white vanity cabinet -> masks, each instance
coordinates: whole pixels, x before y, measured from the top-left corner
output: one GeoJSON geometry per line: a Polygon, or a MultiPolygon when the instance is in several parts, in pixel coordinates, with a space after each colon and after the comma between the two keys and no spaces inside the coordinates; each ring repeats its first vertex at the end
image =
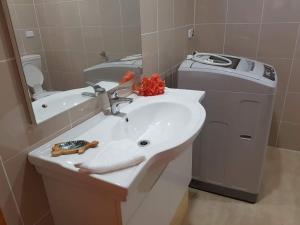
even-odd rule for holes
{"type": "Polygon", "coordinates": [[[162,96],[135,99],[133,103],[121,110],[126,113],[129,119],[130,126],[126,127],[127,123],[122,118],[114,116],[97,115],[29,153],[29,161],[34,165],[38,172],[42,175],[55,225],[169,225],[173,218],[187,190],[192,174],[192,144],[202,128],[206,114],[204,109],[199,102],[204,96],[204,92],[171,89],[167,89],[166,94],[162,96]],[[138,165],[130,168],[104,174],[81,174],[74,165],[92,159],[99,154],[105,144],[109,143],[126,135],[131,139],[128,128],[141,131],[136,138],[136,144],[143,137],[150,141],[150,145],[146,147],[139,147],[137,151],[143,151],[146,160],[138,165]],[[100,146],[89,150],[81,155],[76,154],[57,157],[51,157],[51,147],[55,144],[68,140],[101,140],[100,146]]]}
{"type": "Polygon", "coordinates": [[[41,171],[46,189],[52,214],[56,225],[139,225],[169,225],[183,197],[187,190],[191,177],[192,155],[192,147],[190,146],[172,161],[166,165],[162,162],[158,161],[149,166],[138,183],[134,183],[133,187],[129,188],[127,199],[121,200],[119,195],[113,195],[109,192],[102,191],[102,188],[98,188],[94,185],[90,185],[85,181],[81,183],[79,178],[75,184],[73,176],[69,181],[67,177],[63,180],[53,174],[47,174],[47,171],[41,171]]]}
{"type": "Polygon", "coordinates": [[[126,207],[130,208],[130,201],[135,201],[134,195],[129,197],[127,202],[122,203],[122,210],[123,224],[130,225],[169,225],[181,201],[188,190],[188,186],[191,179],[192,171],[192,146],[190,146],[175,159],[168,164],[157,179],[150,191],[145,194],[144,198],[136,209],[131,215],[128,212],[126,207]]]}

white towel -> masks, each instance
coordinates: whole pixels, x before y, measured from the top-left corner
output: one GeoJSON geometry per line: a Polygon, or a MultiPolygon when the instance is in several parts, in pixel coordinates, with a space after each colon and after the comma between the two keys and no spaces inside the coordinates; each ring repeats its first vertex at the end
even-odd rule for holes
{"type": "Polygon", "coordinates": [[[80,172],[89,173],[89,174],[94,173],[102,174],[131,167],[139,164],[145,160],[145,156],[139,150],[135,142],[125,139],[123,139],[118,141],[114,141],[107,145],[102,149],[100,151],[96,156],[96,157],[88,161],[74,165],[78,168],[80,172]]]}

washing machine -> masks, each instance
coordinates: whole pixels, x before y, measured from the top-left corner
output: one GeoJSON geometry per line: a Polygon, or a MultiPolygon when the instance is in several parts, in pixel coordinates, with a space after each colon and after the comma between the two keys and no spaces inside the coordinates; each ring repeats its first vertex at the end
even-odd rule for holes
{"type": "Polygon", "coordinates": [[[207,113],[206,121],[202,131],[194,143],[193,152],[193,178],[190,184],[191,187],[210,192],[250,202],[256,202],[259,195],[263,172],[263,167],[266,153],[277,84],[277,76],[274,67],[251,59],[227,55],[204,53],[196,53],[193,55],[189,55],[181,65],[178,72],[178,87],[182,89],[202,90],[206,92],[203,104],[207,113]]]}

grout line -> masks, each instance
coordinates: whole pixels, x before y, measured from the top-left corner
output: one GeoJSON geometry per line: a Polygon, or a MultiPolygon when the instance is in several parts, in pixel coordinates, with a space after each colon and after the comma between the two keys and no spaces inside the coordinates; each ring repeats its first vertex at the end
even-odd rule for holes
{"type": "Polygon", "coordinates": [[[256,55],[255,57],[257,60],[258,56],[258,55],[260,47],[261,35],[262,31],[262,27],[263,23],[262,24],[264,14],[265,2],[265,0],[263,0],[262,5],[261,17],[260,18],[259,29],[257,42],[256,51],[256,55]]]}
{"type": "MultiPolygon", "coordinates": [[[[82,17],[81,12],[81,10],[79,6],[79,2],[77,2],[77,6],[79,17],[80,28],[80,32],[83,44],[83,50],[85,61],[85,66],[88,66],[89,65],[88,61],[87,52],[86,43],[84,37],[83,31],[84,29],[82,17]]],[[[98,5],[99,4],[97,7],[99,8],[100,11],[100,1],[98,1],[98,5]]],[[[101,31],[101,36],[102,34],[102,29],[101,31]]],[[[102,40],[103,42],[103,37],[102,40]]]]}
{"type": "MultiPolygon", "coordinates": [[[[48,83],[49,82],[50,89],[53,89],[52,85],[52,81],[50,77],[50,73],[48,65],[48,61],[46,56],[46,52],[45,48],[42,34],[38,16],[37,15],[37,9],[36,5],[35,0],[33,0],[34,14],[37,24],[37,28],[34,29],[38,29],[40,42],[41,42],[42,52],[41,59],[42,57],[42,65],[45,65],[46,68],[45,69],[47,72],[47,76],[46,74],[45,80],[46,78],[48,83]],[[43,58],[44,56],[44,60],[43,58]]],[[[27,53],[28,55],[28,52],[25,48],[25,44],[23,43],[24,44],[24,49],[27,53]]],[[[44,10],[45,5],[41,5],[43,6],[43,12],[44,10]]],[[[22,43],[23,41],[23,38],[21,38],[22,39],[22,43]]]]}
{"type": "Polygon", "coordinates": [[[11,185],[9,179],[9,177],[8,176],[3,162],[1,156],[0,157],[1,167],[2,167],[5,177],[7,183],[10,191],[10,193],[12,196],[16,209],[22,224],[25,225],[24,221],[19,208],[18,203],[17,204],[16,198],[11,185]]]}
{"type": "MultiPolygon", "coordinates": [[[[261,23],[257,22],[226,22],[228,23],[224,22],[203,22],[201,23],[196,23],[196,25],[205,25],[203,24],[212,25],[220,25],[224,24],[235,25],[252,25],[250,24],[257,25],[261,23]]],[[[300,21],[298,22],[262,22],[262,24],[268,24],[266,25],[273,24],[299,24],[300,22],[300,21]]]]}
{"type": "Polygon", "coordinates": [[[0,63],[4,63],[12,61],[16,60],[15,59],[14,57],[9,57],[11,58],[5,58],[7,59],[0,60],[0,63]]]}
{"type": "Polygon", "coordinates": [[[276,147],[278,145],[279,135],[281,127],[283,121],[283,117],[285,110],[286,102],[288,93],[288,88],[290,84],[295,60],[296,52],[300,36],[300,24],[298,24],[297,35],[296,34],[296,39],[294,47],[293,55],[290,70],[289,76],[286,88],[284,95],[284,99],[281,112],[280,115],[280,117],[277,135],[275,143],[276,147]]]}
{"type": "Polygon", "coordinates": [[[279,122],[284,123],[285,123],[296,126],[300,126],[300,123],[294,122],[283,120],[279,122]]]}
{"type": "MultiPolygon", "coordinates": [[[[51,140],[70,130],[71,129],[72,129],[70,121],[70,119],[68,116],[69,123],[64,127],[46,137],[45,137],[31,145],[27,147],[23,150],[10,157],[3,161],[4,165],[5,164],[14,159],[18,157],[19,155],[24,154],[25,151],[27,154],[37,148],[45,144],[51,140]]],[[[69,113],[70,109],[68,112],[69,113]]]]}
{"type": "MultiPolygon", "coordinates": [[[[21,43],[20,42],[21,46],[18,46],[18,42],[17,44],[18,50],[20,53],[21,56],[21,50],[23,49],[23,50],[26,55],[26,51],[24,42],[23,37],[20,37],[19,34],[21,33],[17,32],[19,30],[14,28],[13,19],[13,15],[12,17],[11,12],[8,12],[10,16],[11,23],[13,27],[12,27],[13,29],[16,41],[19,39],[21,43]],[[22,48],[22,49],[20,49],[18,48],[22,48]]],[[[16,16],[14,16],[15,22],[17,22],[19,25],[19,21],[16,9],[15,10],[15,6],[16,5],[12,4],[13,7],[12,7],[14,15],[16,16]]],[[[9,10],[9,5],[7,2],[7,4],[9,10]]],[[[30,5],[32,5],[31,3],[30,5]]]]}
{"type": "Polygon", "coordinates": [[[187,24],[189,25],[185,25],[169,28],[165,29],[158,31],[159,30],[155,31],[141,34],[141,36],[150,35],[156,33],[158,33],[163,32],[176,30],[186,28],[194,25],[192,24],[187,24]]]}
{"type": "Polygon", "coordinates": [[[194,0],[194,16],[193,21],[194,19],[193,24],[195,30],[196,20],[196,16],[197,8],[196,10],[197,4],[197,0],[194,0]]]}
{"type": "Polygon", "coordinates": [[[175,25],[175,5],[174,1],[176,0],[172,0],[172,4],[171,2],[172,6],[171,9],[172,7],[172,26],[174,29],[175,25]]]}
{"type": "Polygon", "coordinates": [[[46,210],[48,211],[42,215],[33,225],[37,225],[41,222],[42,222],[43,219],[47,217],[46,216],[50,215],[51,214],[50,210],[46,210]]]}
{"type": "Polygon", "coordinates": [[[225,22],[224,32],[223,45],[223,54],[225,54],[225,46],[226,42],[227,28],[228,15],[229,11],[229,0],[227,0],[226,3],[226,7],[225,22]]]}
{"type": "Polygon", "coordinates": [[[125,48],[125,42],[124,35],[125,37],[124,30],[124,26],[123,13],[121,0],[118,0],[119,8],[119,13],[120,19],[121,29],[120,27],[121,31],[121,44],[122,48],[121,53],[122,51],[121,55],[124,55],[125,51],[126,53],[125,48]]]}

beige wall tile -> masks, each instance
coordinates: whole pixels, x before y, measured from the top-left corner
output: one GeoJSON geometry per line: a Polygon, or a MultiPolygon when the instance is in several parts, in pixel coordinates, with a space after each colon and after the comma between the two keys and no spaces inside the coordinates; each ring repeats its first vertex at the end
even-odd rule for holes
{"type": "Polygon", "coordinates": [[[246,0],[228,0],[228,22],[249,23],[256,23],[260,22],[262,11],[263,0],[250,0],[252,1],[246,0]]]}
{"type": "Polygon", "coordinates": [[[41,27],[48,26],[61,26],[62,22],[62,18],[61,14],[60,7],[59,3],[55,2],[46,2],[48,3],[38,4],[36,5],[37,15],[39,23],[39,24],[41,27]]]}
{"type": "Polygon", "coordinates": [[[86,27],[82,29],[83,35],[83,37],[86,51],[90,53],[97,53],[99,54],[104,48],[103,38],[102,29],[99,27],[86,27]]]}
{"type": "Polygon", "coordinates": [[[279,128],[279,126],[280,122],[278,121],[272,121],[269,137],[269,141],[268,144],[272,146],[276,146],[277,142],[276,144],[279,128]]]}
{"type": "Polygon", "coordinates": [[[104,62],[104,60],[100,55],[99,57],[99,53],[87,53],[86,55],[86,59],[87,67],[88,67],[104,62]]]}
{"type": "Polygon", "coordinates": [[[160,31],[165,29],[172,28],[174,23],[173,20],[173,13],[174,15],[173,8],[173,0],[158,0],[158,30],[160,31]]]}
{"type": "Polygon", "coordinates": [[[300,125],[283,122],[282,121],[279,133],[278,142],[278,147],[296,150],[299,150],[300,152],[300,141],[299,137],[300,129],[300,125]]]}
{"type": "Polygon", "coordinates": [[[62,19],[62,25],[65,26],[80,26],[80,18],[79,13],[78,2],[76,1],[73,1],[69,2],[61,2],[59,5],[61,13],[62,19]]]}
{"type": "Polygon", "coordinates": [[[256,55],[256,51],[258,42],[259,30],[259,25],[257,24],[229,24],[227,25],[226,36],[225,48],[224,52],[227,54],[237,55],[247,57],[255,57],[256,55]]]}
{"type": "Polygon", "coordinates": [[[33,0],[9,0],[7,1],[15,4],[31,4],[29,3],[33,4],[33,0]]]}
{"type": "Polygon", "coordinates": [[[292,71],[291,78],[288,89],[291,92],[300,92],[300,59],[296,59],[293,64],[293,65],[292,71]]]}
{"type": "Polygon", "coordinates": [[[32,28],[37,27],[37,23],[33,4],[27,5],[28,4],[24,5],[23,4],[21,5],[15,5],[15,9],[17,17],[16,26],[16,28],[32,28]]]}
{"type": "MultiPolygon", "coordinates": [[[[68,72],[69,70],[68,52],[66,51],[47,51],[45,52],[48,68],[49,72],[55,71],[59,71],[68,72]]],[[[53,78],[51,73],[50,74],[52,83],[53,81],[52,77],[53,78]]],[[[63,83],[62,84],[63,86],[63,83]]]]}
{"type": "Polygon", "coordinates": [[[124,51],[126,55],[138,54],[141,53],[141,38],[140,33],[141,35],[140,26],[134,26],[132,27],[125,27],[124,26],[123,31],[124,51]]]}
{"type": "Polygon", "coordinates": [[[34,32],[34,37],[27,37],[26,38],[25,33],[27,30],[23,29],[25,30],[21,29],[23,30],[16,30],[19,34],[22,39],[22,41],[24,45],[24,49],[26,53],[30,52],[34,52],[37,51],[42,50],[42,48],[41,37],[38,29],[31,29],[29,30],[34,32]]]}
{"type": "Polygon", "coordinates": [[[280,121],[281,119],[281,118],[283,107],[285,95],[285,92],[278,91],[276,94],[275,99],[275,103],[274,107],[273,116],[272,120],[275,121],[280,121]]]}
{"type": "Polygon", "coordinates": [[[12,47],[9,41],[10,38],[8,32],[6,25],[6,22],[4,16],[4,12],[2,11],[2,7],[0,7],[0,60],[3,60],[9,58],[13,56],[12,47]]]}
{"type": "Polygon", "coordinates": [[[76,51],[83,51],[84,48],[83,43],[82,32],[81,28],[77,27],[73,28],[69,27],[64,29],[63,30],[64,34],[64,38],[66,46],[67,47],[63,50],[76,51]]]}
{"type": "Polygon", "coordinates": [[[14,193],[23,218],[25,224],[33,224],[46,213],[49,209],[47,197],[43,187],[43,183],[40,175],[36,171],[33,165],[30,164],[27,160],[27,152],[25,152],[20,154],[16,157],[8,161],[4,164],[7,172],[8,177],[14,193]]]}
{"type": "Polygon", "coordinates": [[[9,185],[4,169],[2,162],[1,155],[0,158],[0,184],[1,182],[0,189],[0,194],[1,192],[0,199],[0,204],[1,210],[4,215],[7,224],[13,224],[20,225],[22,224],[22,220],[18,212],[18,209],[15,201],[14,200],[12,193],[10,189],[9,185]]]}
{"type": "Polygon", "coordinates": [[[157,0],[140,0],[140,6],[141,16],[141,30],[142,34],[147,33],[153,32],[157,30],[157,0]]]}
{"type": "Polygon", "coordinates": [[[203,23],[225,23],[226,14],[227,6],[227,0],[213,0],[215,1],[207,0],[196,0],[196,24],[203,23]]]}
{"type": "Polygon", "coordinates": [[[186,56],[185,53],[186,43],[186,39],[187,29],[185,28],[176,28],[178,29],[174,30],[174,58],[173,65],[180,64],[186,56]]]}
{"type": "Polygon", "coordinates": [[[121,26],[122,21],[121,20],[120,7],[119,0],[100,0],[100,10],[101,24],[104,26],[121,26]],[[106,10],[109,9],[111,10],[106,10]]]}
{"type": "Polygon", "coordinates": [[[61,50],[66,49],[66,42],[64,38],[64,31],[62,27],[46,27],[40,29],[42,38],[42,43],[45,50],[52,50],[50,51],[57,50],[61,50]]]}
{"type": "Polygon", "coordinates": [[[97,26],[101,25],[100,8],[100,1],[96,0],[82,0],[84,1],[79,1],[79,8],[80,12],[81,20],[82,25],[87,26],[97,26]]]}
{"type": "Polygon", "coordinates": [[[200,51],[209,52],[219,53],[223,52],[223,48],[225,31],[225,24],[205,24],[201,25],[197,25],[196,28],[195,34],[197,39],[196,42],[196,50],[200,51]]]}
{"type": "Polygon", "coordinates": [[[180,0],[174,0],[174,23],[175,27],[180,26],[191,24],[195,23],[194,22],[194,0],[186,0],[184,1],[180,0]]]}
{"type": "Polygon", "coordinates": [[[123,51],[122,32],[119,28],[103,28],[103,36],[104,50],[108,53],[108,56],[110,56],[109,54],[114,53],[120,53],[123,51]]]}
{"type": "Polygon", "coordinates": [[[158,36],[159,62],[159,72],[163,73],[170,69],[173,65],[174,59],[174,32],[171,30],[166,30],[168,31],[163,31],[159,32],[158,36]]]}
{"type": "Polygon", "coordinates": [[[300,1],[296,0],[265,0],[264,13],[263,22],[299,22],[300,20],[300,16],[299,12],[300,10],[300,1]]]}
{"type": "Polygon", "coordinates": [[[22,90],[18,76],[18,72],[16,69],[16,65],[12,62],[4,62],[0,64],[0,69],[1,73],[0,80],[0,102],[5,103],[5,107],[0,107],[0,125],[2,129],[0,130],[1,150],[1,155],[4,160],[14,155],[26,147],[28,143],[27,139],[24,135],[24,127],[19,122],[24,118],[26,122],[26,115],[21,116],[20,114],[24,113],[25,115],[24,109],[21,104],[23,95],[22,90]],[[10,122],[11,118],[14,122],[10,122]],[[15,119],[14,116],[19,116],[15,119]],[[18,142],[15,141],[17,138],[18,142]],[[9,102],[8,99],[8,95],[9,97],[9,102]]]}
{"type": "MultiPolygon", "coordinates": [[[[295,57],[294,55],[295,59],[300,60],[300,34],[298,34],[297,41],[297,43],[295,51],[295,57]]],[[[299,26],[300,28],[300,24],[299,22],[299,26]]]]}
{"type": "Polygon", "coordinates": [[[140,26],[140,0],[121,0],[121,12],[123,16],[123,20],[122,22],[123,26],[140,26]]]}
{"type": "Polygon", "coordinates": [[[151,34],[143,35],[142,38],[142,42],[143,62],[143,73],[146,74],[151,74],[157,72],[158,72],[158,35],[157,33],[153,33],[151,34]]]}
{"type": "Polygon", "coordinates": [[[285,102],[285,106],[283,116],[283,121],[288,122],[295,123],[299,123],[300,125],[300,93],[288,93],[285,102]]]}
{"type": "Polygon", "coordinates": [[[298,24],[282,23],[278,24],[263,24],[262,27],[260,46],[258,57],[281,58],[292,58],[295,46],[296,38],[297,34],[298,24]]]}

